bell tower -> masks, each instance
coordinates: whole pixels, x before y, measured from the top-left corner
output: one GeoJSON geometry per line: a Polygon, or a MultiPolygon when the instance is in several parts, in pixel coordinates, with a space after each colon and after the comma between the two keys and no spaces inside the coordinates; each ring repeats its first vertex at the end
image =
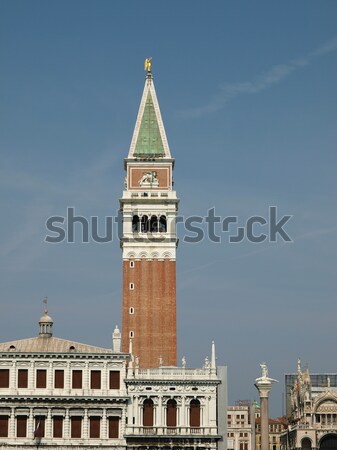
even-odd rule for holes
{"type": "Polygon", "coordinates": [[[154,368],[160,365],[171,366],[176,364],[176,249],[177,245],[176,226],[176,216],[179,201],[173,188],[172,173],[174,161],[171,156],[160,111],[151,70],[151,59],[146,59],[145,64],[146,75],[145,85],[128,156],[125,160],[125,186],[120,204],[123,221],[123,231],[121,241],[123,267],[122,351],[128,352],[130,339],[132,339],[133,354],[139,358],[139,366],[145,368],[154,368]]]}

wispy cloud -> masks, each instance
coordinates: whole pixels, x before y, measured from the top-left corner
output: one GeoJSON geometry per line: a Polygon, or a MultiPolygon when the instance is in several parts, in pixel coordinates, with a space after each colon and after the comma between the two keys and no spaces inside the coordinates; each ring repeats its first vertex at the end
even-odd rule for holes
{"type": "Polygon", "coordinates": [[[181,113],[183,117],[190,118],[195,118],[218,111],[227,103],[234,98],[244,94],[255,94],[265,90],[281,82],[294,72],[311,64],[316,59],[322,56],[337,50],[337,36],[303,57],[295,59],[283,64],[274,65],[268,70],[258,75],[251,81],[229,83],[225,83],[221,85],[217,94],[212,97],[208,103],[202,106],[185,110],[181,113]]]}
{"type": "Polygon", "coordinates": [[[6,271],[19,272],[29,269],[36,260],[38,260],[46,254],[48,247],[44,242],[45,232],[45,223],[48,217],[54,215],[61,215],[65,213],[67,206],[74,206],[81,211],[90,210],[96,213],[101,209],[111,205],[110,191],[112,187],[118,193],[116,182],[110,180],[109,174],[111,167],[119,162],[118,155],[106,151],[96,154],[93,163],[89,166],[77,164],[73,171],[70,171],[71,175],[64,175],[62,179],[52,180],[47,177],[41,178],[38,174],[18,171],[14,163],[8,164],[4,169],[0,169],[0,186],[5,198],[11,196],[19,207],[7,221],[7,225],[2,224],[2,234],[0,238],[0,264],[6,271]]]}

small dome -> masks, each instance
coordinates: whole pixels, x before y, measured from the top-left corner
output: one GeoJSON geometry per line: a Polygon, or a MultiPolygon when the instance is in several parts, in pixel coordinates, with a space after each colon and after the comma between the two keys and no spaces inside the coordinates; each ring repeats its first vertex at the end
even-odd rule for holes
{"type": "Polygon", "coordinates": [[[53,323],[53,319],[46,313],[40,318],[39,323],[53,323]]]}
{"type": "Polygon", "coordinates": [[[52,337],[53,321],[53,320],[48,314],[48,310],[46,306],[44,315],[40,318],[39,323],[39,336],[42,337],[52,337]]]}

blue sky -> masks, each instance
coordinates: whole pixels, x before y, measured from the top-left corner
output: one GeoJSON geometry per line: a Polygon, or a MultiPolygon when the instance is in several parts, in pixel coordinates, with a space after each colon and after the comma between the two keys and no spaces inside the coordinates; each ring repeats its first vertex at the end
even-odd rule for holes
{"type": "Polygon", "coordinates": [[[51,215],[64,215],[68,206],[74,206],[78,214],[103,217],[115,214],[123,187],[123,158],[127,156],[144,82],[143,59],[152,55],[156,88],[172,154],[176,158],[175,181],[182,215],[204,215],[212,206],[221,217],[237,215],[242,225],[250,215],[267,216],[269,205],[276,205],[280,214],[294,215],[286,227],[294,243],[229,244],[226,235],[219,245],[206,240],[194,245],[181,242],[178,249],[177,284],[179,358],[185,355],[189,366],[200,366],[210,351],[210,340],[215,339],[219,364],[228,364],[230,401],[258,398],[253,383],[259,372],[259,362],[267,361],[272,376],[281,381],[272,393],[271,415],[281,415],[285,372],[295,371],[298,354],[313,372],[336,372],[336,256],[337,28],[337,5],[335,1],[234,2],[76,1],[0,1],[1,109],[0,168],[1,234],[0,238],[1,286],[0,341],[35,336],[43,298],[47,294],[57,336],[110,347],[110,335],[116,323],[121,324],[121,253],[116,238],[112,244],[44,244],[46,219],[51,215]]]}

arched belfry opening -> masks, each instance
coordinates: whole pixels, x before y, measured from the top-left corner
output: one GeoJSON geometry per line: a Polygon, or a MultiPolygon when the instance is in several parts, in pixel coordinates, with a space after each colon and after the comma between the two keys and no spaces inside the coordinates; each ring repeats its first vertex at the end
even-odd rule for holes
{"type": "Polygon", "coordinates": [[[165,233],[167,230],[167,223],[166,216],[162,215],[161,217],[160,215],[159,226],[159,232],[161,232],[165,233]]]}

